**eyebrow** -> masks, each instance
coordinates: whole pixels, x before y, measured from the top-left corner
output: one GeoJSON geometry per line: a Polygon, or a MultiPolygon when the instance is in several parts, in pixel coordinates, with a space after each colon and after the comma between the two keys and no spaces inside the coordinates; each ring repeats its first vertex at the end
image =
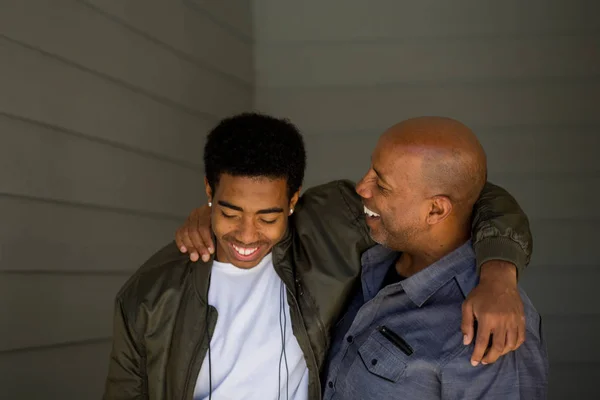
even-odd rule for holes
{"type": "MultiPolygon", "coordinates": [[[[260,214],[283,213],[283,209],[278,207],[273,207],[266,209],[259,210],[255,213],[260,214]]],[[[219,199],[218,204],[222,206],[236,211],[243,212],[243,208],[234,205],[225,201],[220,200],[219,199]]]]}
{"type": "Polygon", "coordinates": [[[390,186],[380,173],[373,167],[372,168],[373,170],[377,176],[385,185],[390,186]]]}

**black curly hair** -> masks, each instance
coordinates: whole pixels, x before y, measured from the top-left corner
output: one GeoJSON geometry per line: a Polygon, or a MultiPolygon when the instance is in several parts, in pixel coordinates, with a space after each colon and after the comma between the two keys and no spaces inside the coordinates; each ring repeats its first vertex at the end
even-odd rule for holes
{"type": "Polygon", "coordinates": [[[243,113],[222,120],[208,135],[204,150],[204,160],[205,174],[210,186],[214,191],[222,173],[226,173],[235,176],[281,178],[286,179],[289,199],[302,186],[306,165],[306,155],[303,138],[296,126],[286,119],[280,119],[257,113],[243,113]]]}

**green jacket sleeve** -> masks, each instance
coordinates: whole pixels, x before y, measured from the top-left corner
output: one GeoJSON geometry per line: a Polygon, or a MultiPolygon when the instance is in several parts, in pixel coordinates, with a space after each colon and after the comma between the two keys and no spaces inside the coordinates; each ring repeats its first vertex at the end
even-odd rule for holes
{"type": "Polygon", "coordinates": [[[474,207],[472,226],[472,233],[474,248],[477,256],[478,268],[487,261],[494,260],[501,260],[510,262],[516,265],[519,273],[523,271],[529,263],[533,249],[532,238],[528,218],[514,198],[503,188],[488,182],[474,207]]]}
{"type": "MultiPolygon", "coordinates": [[[[487,261],[494,260],[502,260],[515,264],[519,273],[524,269],[529,262],[532,251],[532,238],[528,218],[514,198],[505,189],[488,182],[474,207],[472,226],[472,239],[477,258],[478,268],[487,261]]],[[[360,231],[368,236],[368,228],[364,219],[362,201],[354,189],[354,184],[349,181],[339,181],[338,185],[348,207],[352,212],[352,218],[361,223],[360,231]],[[356,214],[362,217],[357,219],[356,214]]]]}
{"type": "Polygon", "coordinates": [[[118,296],[115,305],[113,336],[113,344],[110,358],[108,375],[106,380],[105,389],[103,400],[144,400],[148,399],[145,379],[143,353],[133,329],[128,322],[126,315],[118,296]]]}

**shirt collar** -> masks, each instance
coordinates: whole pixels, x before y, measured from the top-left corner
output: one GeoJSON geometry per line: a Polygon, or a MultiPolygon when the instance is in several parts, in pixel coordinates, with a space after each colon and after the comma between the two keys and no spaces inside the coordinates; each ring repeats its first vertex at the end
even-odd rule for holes
{"type": "Polygon", "coordinates": [[[450,280],[464,271],[474,266],[475,262],[475,255],[470,239],[469,241],[433,264],[401,282],[403,288],[414,304],[420,307],[436,292],[450,280]]]}
{"type": "Polygon", "coordinates": [[[379,245],[375,245],[363,253],[361,257],[361,263],[363,267],[361,282],[362,280],[363,295],[366,302],[377,295],[388,269],[395,261],[399,255],[399,253],[379,245]]]}
{"type": "MultiPolygon", "coordinates": [[[[405,279],[399,283],[408,296],[415,305],[420,307],[436,292],[449,281],[466,270],[473,268],[476,262],[474,250],[473,251],[471,239],[461,246],[441,259],[422,270],[412,276],[405,279]]],[[[372,268],[379,266],[389,266],[394,257],[398,257],[398,252],[387,249],[380,245],[376,245],[364,253],[361,258],[363,267],[363,281],[374,274],[381,275],[383,271],[375,271],[381,268],[372,268]]],[[[471,288],[463,287],[467,283],[459,282],[462,290],[468,292],[471,288]]]]}

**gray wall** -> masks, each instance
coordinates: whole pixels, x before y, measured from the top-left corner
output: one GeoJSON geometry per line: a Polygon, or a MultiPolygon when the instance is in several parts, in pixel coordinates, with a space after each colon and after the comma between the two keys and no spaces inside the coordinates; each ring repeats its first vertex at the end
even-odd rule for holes
{"type": "Polygon", "coordinates": [[[412,1],[386,0],[305,1],[255,0],[254,5],[256,52],[256,108],[289,118],[305,131],[309,155],[307,185],[342,177],[358,179],[368,167],[370,152],[384,128],[405,118],[420,115],[445,115],[455,117],[472,126],[488,152],[491,180],[509,189],[530,216],[535,240],[535,256],[522,281],[543,316],[551,358],[551,399],[597,399],[597,382],[600,377],[600,312],[595,292],[600,279],[597,226],[600,210],[596,205],[600,182],[598,151],[600,144],[600,3],[596,1],[532,1],[430,0],[412,1]]]}
{"type": "Polygon", "coordinates": [[[203,201],[201,156],[205,132],[221,117],[253,107],[253,75],[251,9],[249,0],[226,4],[212,1],[124,0],[3,0],[0,5],[0,397],[4,399],[99,399],[106,371],[110,343],[112,306],[115,292],[136,267],[168,239],[189,209],[203,201]]]}

